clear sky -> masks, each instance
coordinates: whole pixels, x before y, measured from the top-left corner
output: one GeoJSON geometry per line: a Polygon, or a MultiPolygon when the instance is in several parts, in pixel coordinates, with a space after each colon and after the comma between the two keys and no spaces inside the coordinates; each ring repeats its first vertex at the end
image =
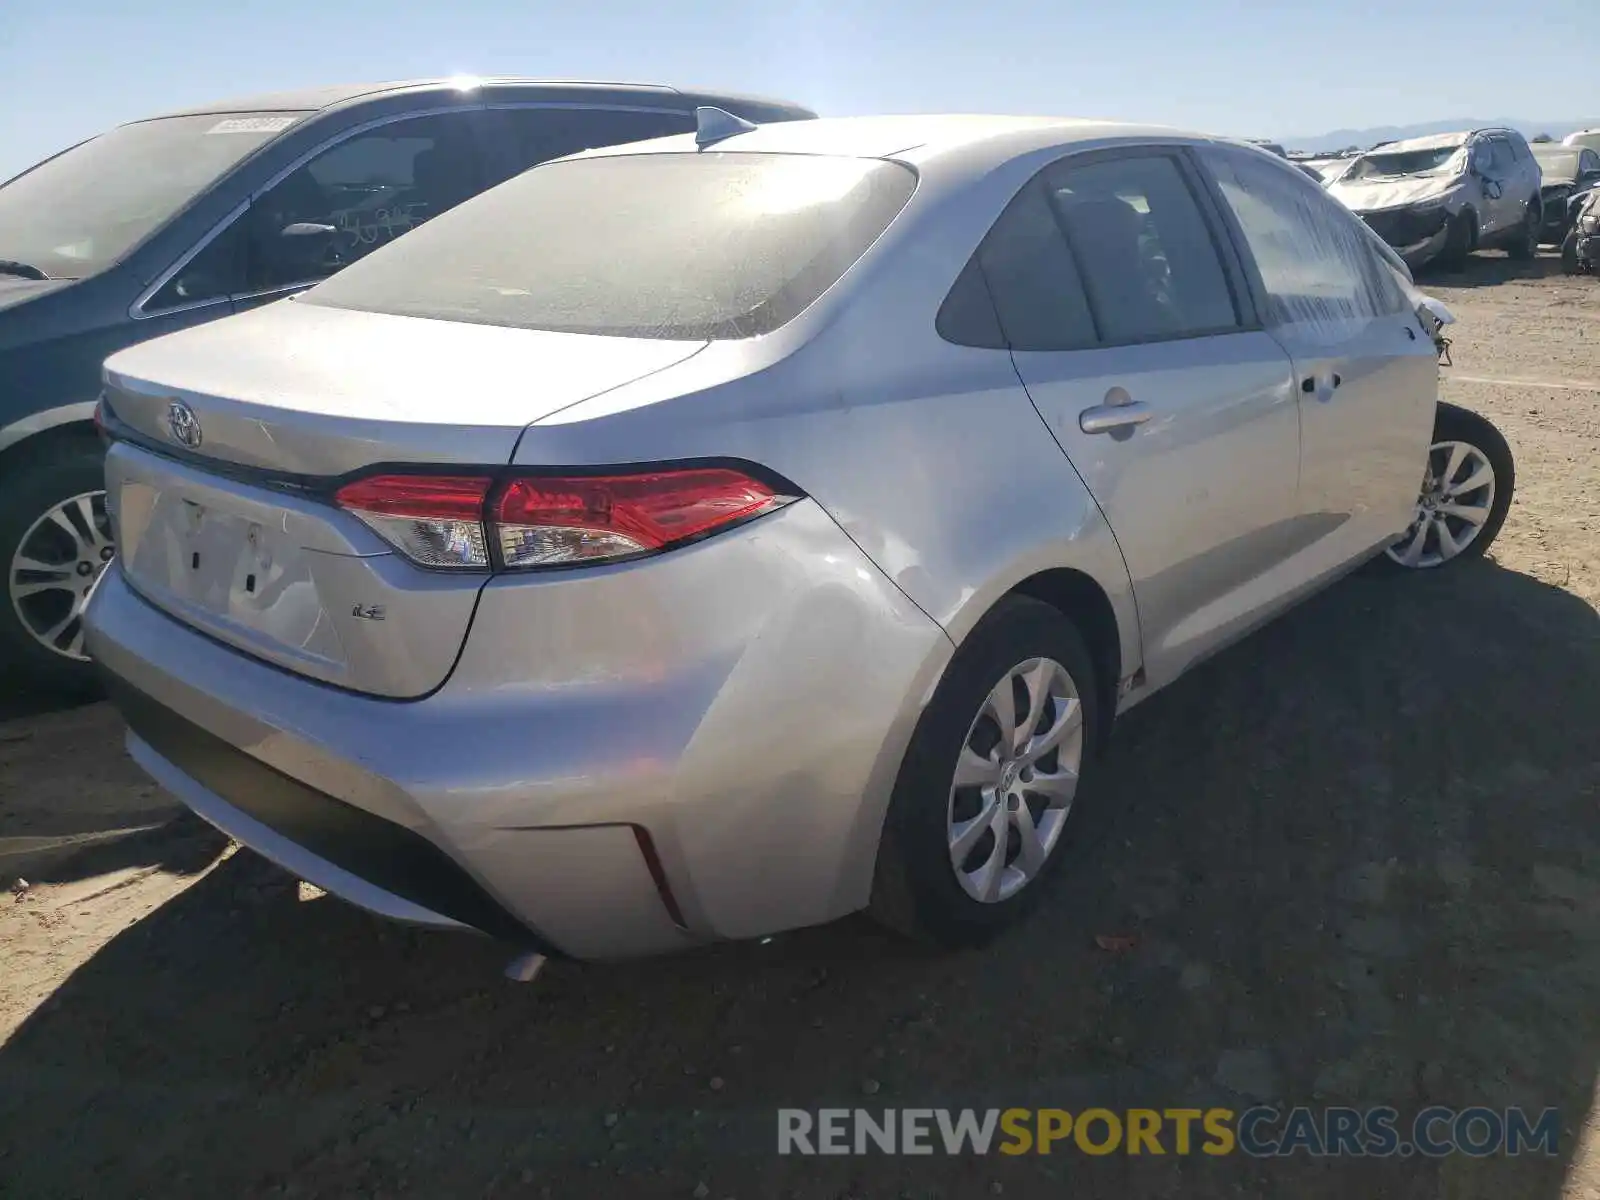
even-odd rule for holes
{"type": "Polygon", "coordinates": [[[1446,0],[1104,0],[921,0],[592,0],[560,3],[532,0],[0,0],[0,178],[114,123],[198,102],[307,84],[458,74],[524,74],[556,78],[623,79],[761,92],[801,101],[828,115],[906,111],[979,111],[1094,116],[1154,121],[1240,136],[1282,136],[1455,117],[1576,118],[1599,115],[1597,0],[1446,0]]]}

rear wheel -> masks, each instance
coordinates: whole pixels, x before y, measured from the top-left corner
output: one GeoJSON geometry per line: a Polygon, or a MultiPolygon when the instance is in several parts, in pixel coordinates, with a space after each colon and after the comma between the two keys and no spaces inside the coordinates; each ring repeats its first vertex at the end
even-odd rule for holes
{"type": "Polygon", "coordinates": [[[1503,525],[1512,498],[1515,482],[1514,461],[1507,443],[1494,425],[1480,415],[1447,403],[1438,403],[1434,431],[1413,523],[1404,535],[1386,550],[1381,562],[1393,568],[1409,570],[1432,569],[1484,554],[1503,525]]]}
{"type": "Polygon", "coordinates": [[[946,948],[979,945],[1022,918],[1037,903],[1044,881],[1060,868],[1100,720],[1092,660],[1078,632],[1057,610],[1036,600],[1016,597],[1003,601],[968,638],[952,662],[917,727],[894,790],[879,852],[870,914],[899,931],[946,948]]]}
{"type": "Polygon", "coordinates": [[[0,607],[0,657],[20,668],[29,682],[61,692],[80,693],[91,691],[96,681],[83,645],[82,611],[92,587],[115,553],[105,508],[103,453],[96,444],[85,439],[15,471],[0,490],[0,562],[5,568],[6,596],[0,607]]]}

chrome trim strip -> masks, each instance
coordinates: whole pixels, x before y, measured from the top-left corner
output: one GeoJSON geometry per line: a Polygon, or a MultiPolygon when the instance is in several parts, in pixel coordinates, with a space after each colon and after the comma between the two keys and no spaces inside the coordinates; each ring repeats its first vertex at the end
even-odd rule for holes
{"type": "Polygon", "coordinates": [[[48,429],[71,423],[92,421],[97,401],[85,401],[52,408],[30,414],[9,425],[0,428],[0,451],[48,429]]]}

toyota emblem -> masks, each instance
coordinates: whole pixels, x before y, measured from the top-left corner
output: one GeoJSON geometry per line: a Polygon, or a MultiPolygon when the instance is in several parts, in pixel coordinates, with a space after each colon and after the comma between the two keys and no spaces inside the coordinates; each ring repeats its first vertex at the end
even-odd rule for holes
{"type": "Polygon", "coordinates": [[[175,400],[168,404],[167,419],[170,432],[174,440],[190,449],[198,449],[202,443],[202,432],[197,418],[191,407],[181,400],[175,400]]]}

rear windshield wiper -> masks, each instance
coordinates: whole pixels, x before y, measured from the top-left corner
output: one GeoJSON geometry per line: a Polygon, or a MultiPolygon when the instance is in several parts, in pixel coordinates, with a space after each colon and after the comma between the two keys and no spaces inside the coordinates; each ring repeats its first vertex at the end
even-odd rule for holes
{"type": "Polygon", "coordinates": [[[45,281],[51,278],[48,274],[39,268],[30,264],[14,260],[0,259],[0,274],[7,274],[38,281],[45,281]]]}

